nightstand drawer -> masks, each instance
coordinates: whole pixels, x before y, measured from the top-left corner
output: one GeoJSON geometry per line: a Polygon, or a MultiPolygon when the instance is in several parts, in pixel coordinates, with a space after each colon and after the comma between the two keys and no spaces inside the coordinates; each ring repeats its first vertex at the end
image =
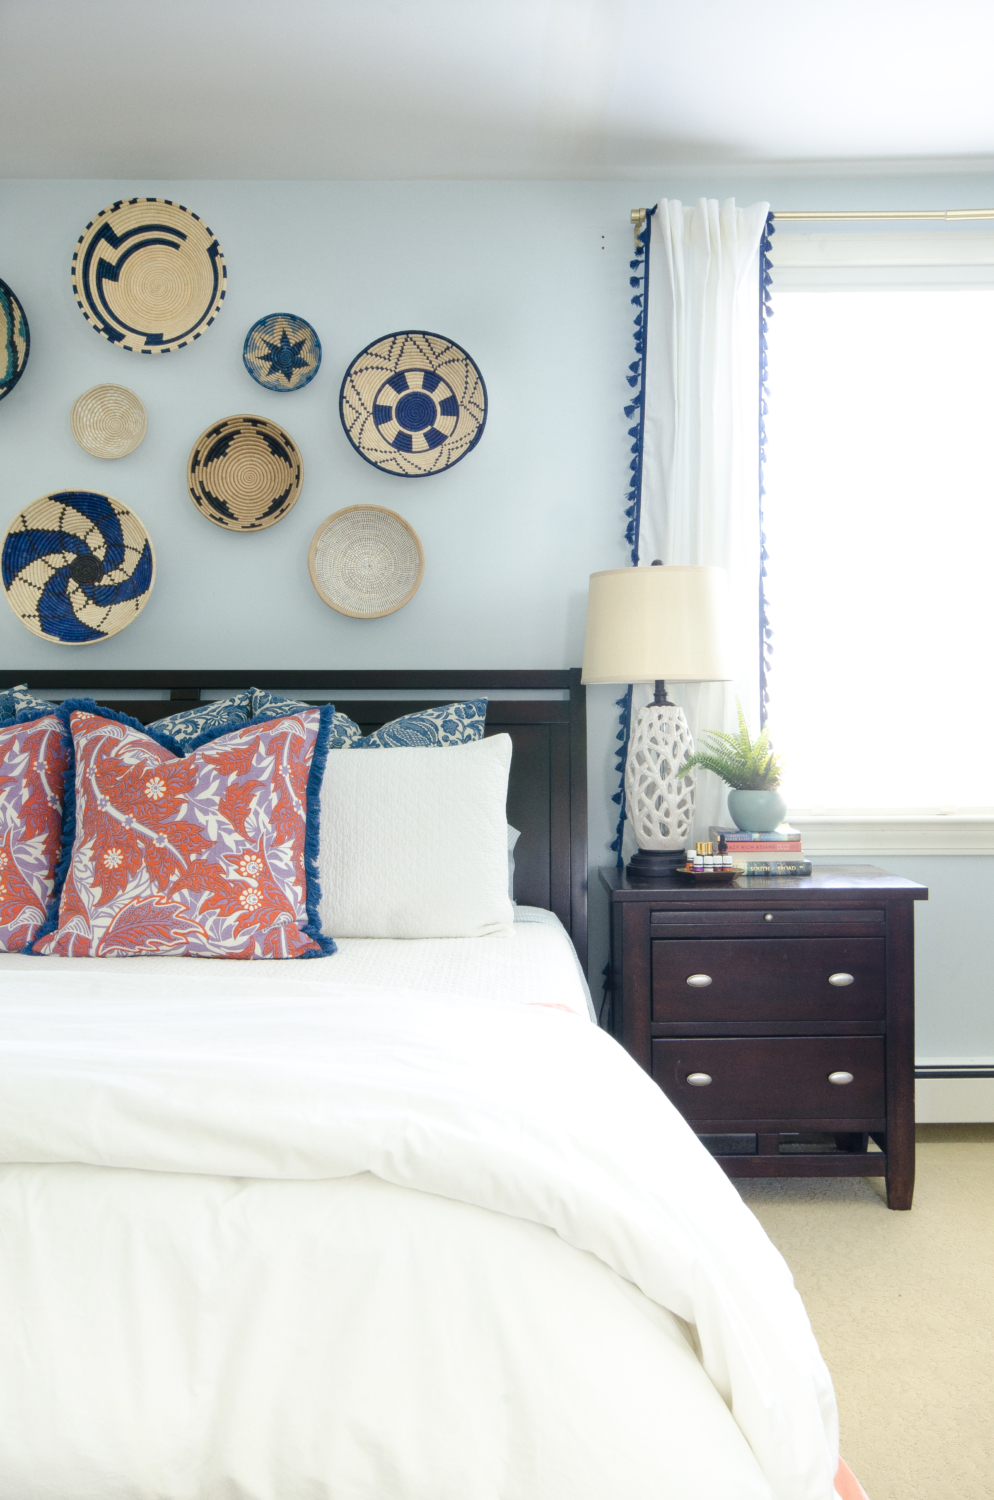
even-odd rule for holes
{"type": "Polygon", "coordinates": [[[838,1022],[883,1021],[885,1010],[885,943],[882,937],[836,938],[710,938],[655,940],[652,944],[652,1021],[731,1022],[740,1021],[821,1020],[838,1022]]]}
{"type": "Polygon", "coordinates": [[[821,1037],[817,1038],[737,1038],[665,1039],[652,1042],[652,1069],[655,1080],[688,1121],[762,1121],[879,1119],[885,1112],[883,1037],[821,1037]]]}
{"type": "Polygon", "coordinates": [[[650,924],[653,938],[674,937],[704,938],[708,937],[833,936],[883,934],[886,914],[880,909],[823,908],[816,905],[805,907],[778,907],[774,903],[760,904],[751,890],[748,894],[750,905],[738,904],[714,909],[688,907],[652,910],[650,924]]]}

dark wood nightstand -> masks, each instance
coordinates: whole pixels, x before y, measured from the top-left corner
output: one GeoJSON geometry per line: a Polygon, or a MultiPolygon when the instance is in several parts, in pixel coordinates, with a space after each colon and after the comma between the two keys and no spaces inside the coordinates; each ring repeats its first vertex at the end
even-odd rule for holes
{"type": "Polygon", "coordinates": [[[610,895],[612,946],[612,1032],[669,1097],[730,1176],[885,1176],[890,1208],[910,1209],[914,1185],[914,1033],[913,902],[929,897],[926,887],[868,866],[818,867],[810,878],[738,878],[733,885],[703,887],[674,878],[652,885],[629,883],[623,870],[603,869],[600,876],[610,895]]]}

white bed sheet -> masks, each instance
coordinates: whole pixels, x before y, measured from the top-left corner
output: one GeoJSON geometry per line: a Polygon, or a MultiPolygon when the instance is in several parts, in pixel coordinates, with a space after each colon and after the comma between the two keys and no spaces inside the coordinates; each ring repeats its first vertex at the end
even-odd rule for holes
{"type": "Polygon", "coordinates": [[[250,994],[282,992],[288,987],[316,992],[330,985],[389,987],[426,992],[459,994],[496,1003],[556,1005],[595,1020],[589,989],[569,937],[558,918],[549,910],[518,905],[510,934],[479,938],[397,940],[383,939],[339,939],[337,954],[308,960],[247,962],[162,956],[124,958],[63,958],[0,953],[0,979],[26,971],[27,966],[44,965],[48,972],[79,975],[122,974],[122,966],[140,982],[146,977],[186,979],[207,965],[220,972],[211,981],[213,993],[250,994]]]}
{"type": "Polygon", "coordinates": [[[182,987],[160,960],[154,976],[130,961],[92,962],[67,985],[63,960],[23,960],[0,981],[0,1372],[0,1494],[23,1500],[386,1500],[829,1500],[837,1454],[835,1398],[787,1269],[730,1184],[652,1082],[603,1032],[555,1008],[359,984],[256,983],[238,994],[238,973],[265,967],[296,974],[315,965],[186,964],[182,987]]]}

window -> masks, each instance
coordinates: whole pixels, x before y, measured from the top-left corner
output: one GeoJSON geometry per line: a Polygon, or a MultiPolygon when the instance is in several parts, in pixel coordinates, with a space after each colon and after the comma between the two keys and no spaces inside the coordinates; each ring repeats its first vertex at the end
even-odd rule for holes
{"type": "Polygon", "coordinates": [[[802,235],[779,231],[774,242],[774,314],[770,328],[766,536],[770,556],[767,592],[774,637],[769,716],[772,739],[786,762],[785,794],[794,813],[994,811],[994,371],[994,236],[986,230],[933,234],[802,235]]]}

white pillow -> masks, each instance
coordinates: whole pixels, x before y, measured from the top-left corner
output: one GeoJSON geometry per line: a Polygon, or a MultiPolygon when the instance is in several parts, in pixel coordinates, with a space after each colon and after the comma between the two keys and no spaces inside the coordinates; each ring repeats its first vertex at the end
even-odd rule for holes
{"type": "Polygon", "coordinates": [[[321,791],[321,816],[318,864],[321,889],[320,913],[323,932],[334,937],[428,938],[477,936],[507,931],[514,918],[508,891],[506,800],[511,753],[511,737],[501,734],[460,746],[366,748],[355,754],[329,753],[321,791]]]}

